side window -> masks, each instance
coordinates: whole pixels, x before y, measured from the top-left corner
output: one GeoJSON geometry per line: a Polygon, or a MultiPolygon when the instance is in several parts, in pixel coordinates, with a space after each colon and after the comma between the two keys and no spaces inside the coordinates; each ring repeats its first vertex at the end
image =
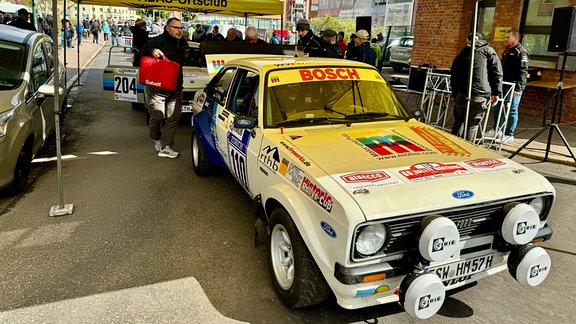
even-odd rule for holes
{"type": "Polygon", "coordinates": [[[235,68],[231,68],[220,72],[210,84],[207,95],[216,101],[221,105],[225,105],[229,92],[230,86],[232,84],[236,70],[235,68]]]}
{"type": "Polygon", "coordinates": [[[38,89],[42,85],[45,83],[49,75],[46,63],[44,52],[41,46],[37,46],[33,52],[31,68],[29,89],[28,96],[32,96],[38,89]]]}
{"type": "Polygon", "coordinates": [[[246,116],[257,117],[257,93],[259,81],[259,76],[257,73],[249,71],[241,71],[239,74],[239,80],[235,94],[235,99],[229,108],[238,115],[246,116]]]}
{"type": "Polygon", "coordinates": [[[52,75],[53,71],[53,44],[52,44],[48,42],[44,42],[42,45],[44,49],[44,51],[46,55],[46,64],[47,62],[49,76],[52,75]]]}

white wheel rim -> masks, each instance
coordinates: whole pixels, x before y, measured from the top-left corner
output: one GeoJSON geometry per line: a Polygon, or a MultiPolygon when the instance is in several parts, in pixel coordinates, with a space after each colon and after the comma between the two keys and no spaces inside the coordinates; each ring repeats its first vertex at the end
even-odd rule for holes
{"type": "Polygon", "coordinates": [[[199,145],[197,136],[195,136],[193,137],[192,154],[194,166],[198,166],[199,164],[198,144],[199,145]]]}
{"type": "Polygon", "coordinates": [[[288,290],[292,286],[294,279],[294,256],[291,241],[288,233],[283,225],[279,224],[274,227],[274,228],[271,234],[271,249],[270,247],[272,265],[275,276],[278,283],[284,290],[288,290]]]}

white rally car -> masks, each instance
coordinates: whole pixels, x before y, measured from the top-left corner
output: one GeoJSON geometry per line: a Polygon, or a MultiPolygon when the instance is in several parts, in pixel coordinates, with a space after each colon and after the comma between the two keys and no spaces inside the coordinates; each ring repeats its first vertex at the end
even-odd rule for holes
{"type": "Polygon", "coordinates": [[[555,189],[544,177],[517,163],[418,121],[399,99],[377,70],[365,64],[341,60],[262,56],[223,62],[203,92],[196,99],[202,110],[194,116],[191,146],[194,170],[199,175],[206,175],[219,166],[228,168],[254,201],[259,224],[266,224],[265,230],[256,225],[259,235],[267,237],[270,269],[277,295],[289,307],[302,307],[320,303],[332,292],[342,307],[351,309],[399,301],[412,317],[427,318],[438,312],[445,298],[445,292],[506,270],[520,283],[535,286],[545,279],[551,267],[550,257],[537,243],[550,238],[553,232],[546,222],[555,197],[555,189]]]}

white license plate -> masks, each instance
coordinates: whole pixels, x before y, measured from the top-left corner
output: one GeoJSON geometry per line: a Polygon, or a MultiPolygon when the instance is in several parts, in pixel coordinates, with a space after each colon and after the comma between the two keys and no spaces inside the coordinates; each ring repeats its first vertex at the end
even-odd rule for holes
{"type": "Polygon", "coordinates": [[[491,254],[479,257],[460,261],[436,267],[428,268],[424,270],[428,272],[433,272],[437,274],[443,282],[444,281],[471,275],[478,273],[491,268],[494,257],[494,254],[491,254]]]}
{"type": "Polygon", "coordinates": [[[192,107],[193,106],[187,105],[183,105],[181,111],[181,112],[186,113],[193,112],[192,107]]]}

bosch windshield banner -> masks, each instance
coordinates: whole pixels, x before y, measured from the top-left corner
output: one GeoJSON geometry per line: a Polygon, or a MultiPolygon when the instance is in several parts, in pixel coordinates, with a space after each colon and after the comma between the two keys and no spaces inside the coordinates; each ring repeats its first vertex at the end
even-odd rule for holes
{"type": "Polygon", "coordinates": [[[164,5],[177,4],[190,6],[191,5],[198,7],[217,7],[226,8],[228,5],[228,0],[137,0],[141,3],[152,4],[162,4],[164,5]]]}

